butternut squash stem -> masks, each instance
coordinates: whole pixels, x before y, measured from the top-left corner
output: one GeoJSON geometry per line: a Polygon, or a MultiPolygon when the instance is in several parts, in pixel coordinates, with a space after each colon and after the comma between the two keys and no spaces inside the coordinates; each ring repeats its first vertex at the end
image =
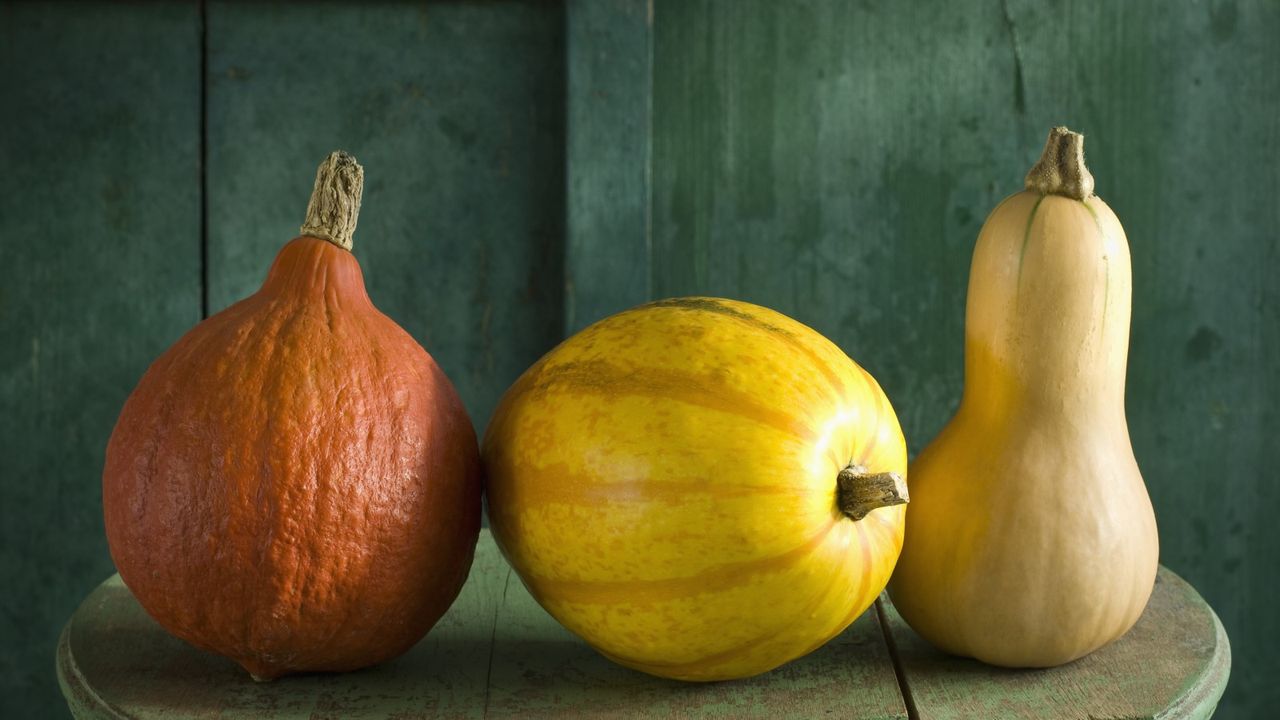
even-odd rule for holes
{"type": "Polygon", "coordinates": [[[363,169],[352,155],[342,151],[333,151],[319,166],[312,195],[308,204],[305,220],[300,229],[301,235],[325,239],[349,251],[352,247],[352,238],[356,227],[362,196],[364,174],[363,169]]]}
{"type": "Polygon", "coordinates": [[[862,466],[851,463],[837,475],[837,490],[836,497],[838,509],[852,520],[859,521],[874,509],[909,503],[909,495],[905,481],[901,475],[895,472],[870,473],[862,466]]]}
{"type": "Polygon", "coordinates": [[[1083,150],[1084,136],[1061,126],[1051,129],[1041,158],[1026,175],[1025,182],[1026,189],[1046,195],[1051,194],[1060,195],[1083,201],[1094,194],[1095,180],[1085,165],[1083,150]]]}

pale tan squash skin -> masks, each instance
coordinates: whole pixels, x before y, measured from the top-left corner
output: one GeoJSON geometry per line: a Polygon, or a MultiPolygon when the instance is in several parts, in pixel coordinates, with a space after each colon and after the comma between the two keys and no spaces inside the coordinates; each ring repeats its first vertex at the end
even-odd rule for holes
{"type": "Polygon", "coordinates": [[[1151,593],[1157,568],[1158,542],[1154,513],[1130,445],[1123,402],[1132,289],[1130,259],[1125,233],[1113,211],[1096,195],[1083,200],[1026,190],[1007,199],[992,213],[980,233],[971,268],[966,325],[966,387],[957,415],[909,468],[911,493],[904,550],[890,585],[891,598],[906,621],[924,637],[946,651],[1009,667],[1049,667],[1079,658],[1123,635],[1139,618],[1151,593]]]}

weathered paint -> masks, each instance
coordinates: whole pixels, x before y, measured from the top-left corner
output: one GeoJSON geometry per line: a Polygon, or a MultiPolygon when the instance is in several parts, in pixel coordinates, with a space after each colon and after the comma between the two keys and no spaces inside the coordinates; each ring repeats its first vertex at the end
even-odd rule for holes
{"type": "Polygon", "coordinates": [[[101,486],[104,446],[125,398],[151,361],[200,318],[199,225],[199,30],[196,3],[172,3],[144,7],[99,3],[0,3],[0,588],[0,718],[56,717],[61,705],[50,661],[60,625],[111,567],[103,532],[101,486]]]}
{"type": "Polygon", "coordinates": [[[651,299],[650,252],[650,140],[651,134],[652,0],[572,0],[568,3],[567,126],[566,164],[568,177],[564,288],[564,331],[570,335],[596,320],[651,299]]]}
{"type": "Polygon", "coordinates": [[[357,718],[420,717],[481,718],[484,708],[494,626],[508,569],[486,531],[481,538],[469,579],[455,603],[425,638],[404,656],[370,669],[351,673],[290,676],[266,683],[256,682],[233,661],[198,650],[169,635],[146,614],[116,575],[104,582],[84,603],[65,629],[58,646],[57,676],[75,718],[115,718],[113,707],[135,718],[221,718],[225,720],[283,720],[287,718],[357,718]]]}
{"type": "Polygon", "coordinates": [[[424,345],[458,388],[477,428],[482,430],[500,393],[529,364],[558,341],[561,332],[564,216],[564,15],[560,6],[526,2],[431,4],[326,5],[213,2],[208,9],[208,170],[210,311],[216,311],[258,288],[277,249],[298,233],[314,177],[312,168],[333,149],[348,150],[365,166],[366,182],[354,246],[373,302],[424,345]]]}
{"type": "MultiPolygon", "coordinates": [[[[1278,588],[1269,560],[1280,551],[1280,486],[1268,473],[1279,462],[1280,286],[1270,280],[1280,261],[1280,144],[1280,6],[1268,0],[1216,0],[1201,4],[1006,1],[956,5],[809,0],[785,4],[654,1],[651,111],[652,191],[652,253],[651,297],[701,291],[770,304],[828,334],[883,381],[916,450],[945,422],[959,397],[964,291],[972,243],[987,211],[1021,184],[1049,126],[1065,123],[1084,132],[1099,191],[1124,221],[1133,250],[1135,293],[1128,403],[1133,441],[1161,522],[1163,559],[1203,590],[1234,634],[1239,663],[1218,717],[1257,717],[1280,703],[1279,617],[1267,604],[1278,588]]],[[[574,289],[565,288],[563,130],[565,51],[561,3],[428,4],[426,30],[453,27],[441,40],[396,51],[420,25],[375,20],[419,11],[396,5],[255,8],[209,3],[210,281],[215,309],[255,287],[277,245],[296,232],[310,180],[294,174],[351,138],[391,176],[414,178],[395,203],[374,200],[355,239],[376,300],[447,366],[481,426],[493,401],[529,360],[555,341],[574,289]],[[437,221],[469,231],[440,255],[373,247],[391,230],[437,221]],[[439,82],[434,115],[416,111],[384,77],[439,82]],[[494,301],[486,327],[479,281],[495,272],[521,296],[516,308],[494,301]],[[508,146],[466,133],[521,101],[508,146]],[[305,71],[259,66],[255,89],[242,56],[328,69],[324,82],[304,83],[305,71]],[[534,145],[523,171],[490,173],[504,147],[515,153],[521,136],[534,145]],[[218,57],[221,30],[265,43],[218,57]],[[428,178],[417,152],[438,146],[451,160],[428,178]],[[354,52],[325,58],[315,38],[341,38],[354,52]],[[253,137],[251,154],[217,150],[218,122],[226,142],[253,137]],[[498,343],[507,316],[515,355],[507,362],[498,343]],[[519,241],[496,241],[513,212],[519,241]],[[304,32],[333,26],[328,12],[346,13],[337,34],[304,32]],[[218,110],[219,83],[225,96],[244,99],[218,110]],[[376,205],[385,226],[367,235],[376,205]],[[403,62],[417,75],[402,78],[391,65],[403,62]],[[405,221],[415,198],[432,198],[405,221]],[[490,327],[493,370],[482,335],[490,327]],[[240,172],[253,190],[234,190],[240,172]]],[[[46,660],[59,623],[108,566],[97,501],[101,451],[124,397],[150,360],[199,317],[199,18],[195,3],[156,5],[0,4],[0,149],[6,168],[0,183],[0,392],[5,450],[0,453],[0,570],[18,591],[5,595],[0,637],[7,648],[0,715],[29,716],[57,702],[46,660]]],[[[605,304],[579,303],[567,326],[574,329],[639,293],[640,285],[604,279],[605,304]]],[[[588,215],[608,217],[613,195],[579,198],[571,182],[568,203],[588,215]]],[[[611,259],[582,234],[573,256],[611,259]]],[[[642,82],[621,63],[619,73],[604,83],[642,82]]],[[[620,191],[627,213],[650,211],[620,191]]],[[[629,15],[608,31],[640,28],[629,15]]],[[[567,83],[571,95],[602,83],[567,83]]],[[[634,36],[609,47],[644,48],[634,36]]]]}
{"type": "Polygon", "coordinates": [[[421,644],[397,660],[356,673],[292,676],[268,683],[255,683],[233,662],[195,649],[169,636],[145,614],[116,575],[90,595],[65,629],[58,650],[58,676],[76,718],[115,718],[114,710],[136,718],[258,720],[293,718],[568,717],[660,718],[675,717],[813,717],[830,712],[851,720],[907,718],[877,617],[870,611],[824,648],[773,673],[746,681],[690,685],[637,673],[606,660],[569,633],[540,608],[503,561],[487,530],[482,533],[471,575],[457,602],[421,644]]]}
{"type": "Polygon", "coordinates": [[[916,718],[1028,717],[1049,719],[1081,717],[1206,718],[1222,691],[1230,665],[1229,649],[1216,617],[1194,590],[1168,570],[1162,570],[1150,607],[1135,629],[1112,645],[1080,661],[1049,671],[1009,671],[939,654],[907,629],[885,599],[829,644],[802,659],[754,679],[717,683],[679,683],[628,670],[600,656],[545,614],[506,565],[486,529],[481,536],[472,573],[457,602],[421,644],[397,660],[356,673],[292,676],[268,683],[254,683],[234,662],[196,650],[169,636],[149,618],[115,576],[90,595],[65,628],[58,649],[57,674],[76,718],[114,718],[113,710],[137,718],[209,718],[238,719],[420,717],[804,718],[824,716],[905,720],[908,716],[894,668],[895,655],[909,687],[916,718]],[[887,621],[894,648],[888,647],[881,620],[887,621]]]}
{"type": "Polygon", "coordinates": [[[554,717],[664,718],[722,717],[737,718],[820,717],[906,719],[906,714],[875,612],[866,612],[841,635],[816,652],[769,673],[744,680],[715,683],[683,683],[642,674],[607,661],[551,619],[521,585],[518,576],[510,574],[493,645],[494,660],[489,691],[488,713],[493,717],[549,718],[554,717]]]}
{"type": "Polygon", "coordinates": [[[921,449],[951,416],[961,395],[964,306],[969,264],[978,228],[1000,199],[1020,189],[1050,127],[1064,124],[1086,135],[1086,156],[1101,195],[1123,221],[1132,249],[1134,296],[1127,404],[1131,434],[1161,528],[1162,560],[1204,591],[1235,641],[1239,662],[1220,717],[1258,717],[1279,705],[1280,619],[1270,601],[1280,590],[1272,559],[1280,552],[1280,488],[1272,469],[1280,464],[1280,283],[1280,164],[1280,5],[1268,0],[1220,0],[1199,4],[1075,2],[889,3],[812,0],[791,3],[657,0],[654,11],[652,215],[654,296],[711,293],[771,306],[825,333],[876,376],[895,405],[913,451],[921,449]]]}
{"type": "Polygon", "coordinates": [[[530,361],[557,341],[562,329],[564,188],[564,10],[558,3],[518,2],[320,6],[208,3],[204,43],[200,6],[192,2],[164,4],[0,3],[0,153],[6,169],[0,175],[0,399],[4,449],[0,456],[0,567],[8,589],[0,603],[0,717],[46,716],[61,704],[48,663],[60,624],[110,566],[102,527],[99,489],[104,447],[125,397],[151,361],[199,319],[205,289],[215,311],[257,288],[279,246],[297,234],[318,160],[339,146],[356,152],[370,172],[355,250],[377,305],[417,337],[447,370],[482,428],[498,395],[530,361]],[[201,250],[201,177],[207,182],[208,248],[201,250]],[[204,87],[207,135],[202,137],[202,51],[206,46],[208,73],[204,87]],[[209,155],[205,173],[200,171],[202,138],[209,155]]]}
{"type": "Polygon", "coordinates": [[[1020,671],[989,666],[971,659],[949,656],[932,647],[906,625],[886,597],[881,599],[881,609],[894,646],[896,660],[904,678],[918,720],[961,720],[971,718],[1023,718],[1030,720],[1061,718],[1108,718],[1205,720],[1211,716],[1226,686],[1232,665],[1230,644],[1220,622],[1192,587],[1172,572],[1161,567],[1150,602],[1137,624],[1122,638],[1081,659],[1056,668],[1020,671]]]}

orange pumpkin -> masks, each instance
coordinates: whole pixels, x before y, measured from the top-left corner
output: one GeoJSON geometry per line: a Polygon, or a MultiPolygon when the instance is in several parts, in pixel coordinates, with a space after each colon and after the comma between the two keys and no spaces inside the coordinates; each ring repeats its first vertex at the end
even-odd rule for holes
{"type": "Polygon", "coordinates": [[[105,522],[111,553],[124,582],[147,611],[169,632],[201,648],[231,657],[260,680],[292,672],[351,670],[393,657],[415,644],[450,606],[468,574],[480,524],[480,482],[476,437],[464,408],[446,376],[417,341],[372,305],[351,247],[364,173],[351,156],[336,152],[321,166],[303,234],[281,249],[260,291],[195,326],[151,366],[127,401],[108,445],[103,480],[105,522]]]}

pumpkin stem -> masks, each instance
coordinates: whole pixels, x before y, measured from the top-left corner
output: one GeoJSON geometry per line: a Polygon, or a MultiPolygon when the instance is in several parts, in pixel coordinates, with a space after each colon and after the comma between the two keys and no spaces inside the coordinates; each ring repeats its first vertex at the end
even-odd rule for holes
{"type": "Polygon", "coordinates": [[[851,463],[837,475],[837,490],[836,499],[839,510],[854,521],[860,520],[873,510],[884,507],[909,503],[908,488],[902,476],[895,472],[869,473],[865,467],[851,463]]]}
{"type": "Polygon", "coordinates": [[[1085,165],[1083,147],[1084,136],[1061,126],[1051,129],[1041,158],[1025,177],[1025,188],[1042,194],[1056,194],[1082,201],[1093,195],[1095,184],[1093,177],[1085,165]]]}
{"type": "Polygon", "coordinates": [[[356,227],[362,196],[364,172],[354,157],[344,151],[334,151],[319,166],[312,195],[307,208],[306,217],[299,232],[303,235],[325,239],[347,250],[351,250],[353,233],[356,227]]]}

